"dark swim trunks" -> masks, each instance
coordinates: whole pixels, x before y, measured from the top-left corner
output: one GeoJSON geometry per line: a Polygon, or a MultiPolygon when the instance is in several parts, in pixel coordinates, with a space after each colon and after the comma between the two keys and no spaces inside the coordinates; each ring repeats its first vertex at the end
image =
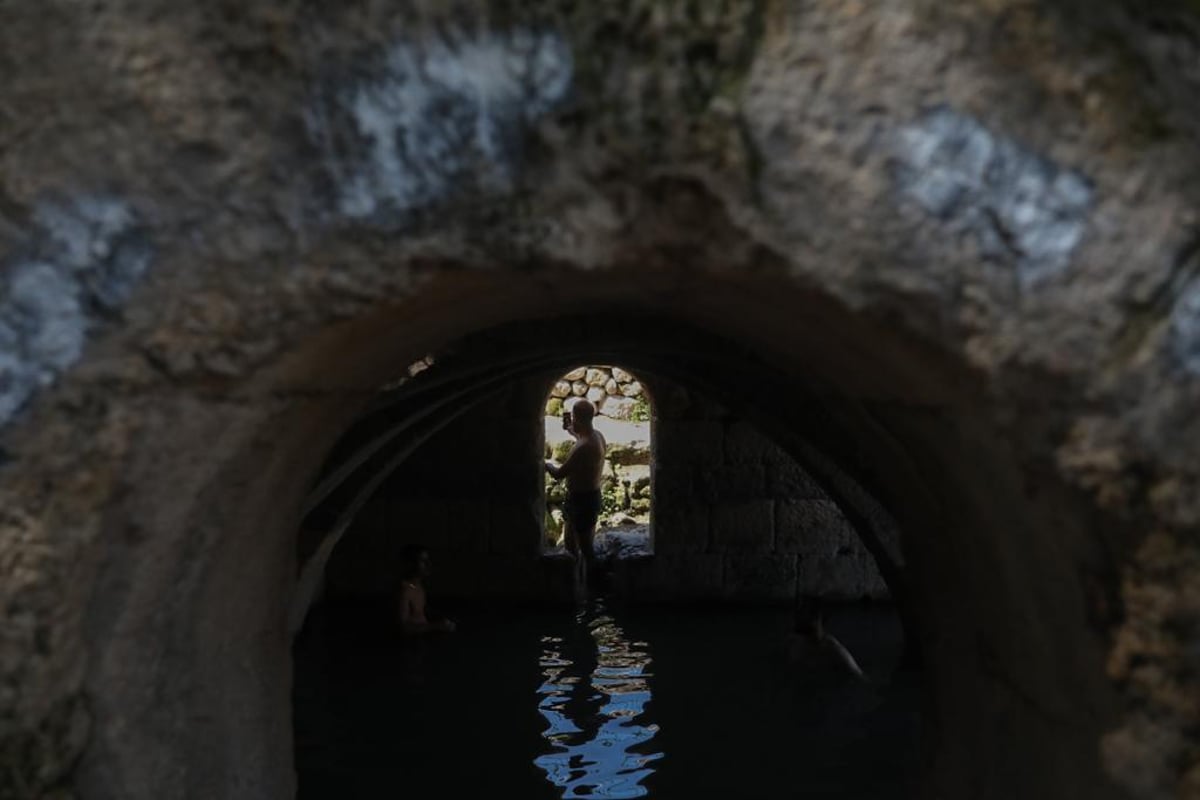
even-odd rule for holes
{"type": "Polygon", "coordinates": [[[572,524],[572,528],[578,532],[588,531],[596,524],[601,510],[601,493],[599,489],[586,491],[573,491],[568,494],[564,507],[564,513],[572,524]]]}

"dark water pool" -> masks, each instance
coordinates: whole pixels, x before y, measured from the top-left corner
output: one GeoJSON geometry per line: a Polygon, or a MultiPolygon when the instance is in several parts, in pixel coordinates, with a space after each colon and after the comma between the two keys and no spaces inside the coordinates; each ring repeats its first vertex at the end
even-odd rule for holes
{"type": "Polygon", "coordinates": [[[827,626],[849,647],[873,681],[868,686],[799,673],[786,663],[782,646],[790,615],[774,611],[610,611],[599,603],[580,611],[461,611],[459,633],[416,643],[401,643],[363,616],[322,614],[296,648],[295,717],[299,796],[305,800],[341,798],[905,798],[910,796],[918,758],[917,687],[912,675],[894,672],[902,639],[893,615],[884,608],[848,608],[831,614],[827,626]]]}

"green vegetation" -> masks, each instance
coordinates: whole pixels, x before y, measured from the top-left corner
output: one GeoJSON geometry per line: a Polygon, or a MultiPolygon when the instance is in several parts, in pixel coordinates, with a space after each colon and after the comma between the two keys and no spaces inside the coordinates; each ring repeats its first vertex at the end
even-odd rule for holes
{"type": "Polygon", "coordinates": [[[546,405],[545,412],[546,416],[559,417],[562,413],[564,409],[562,399],[555,397],[551,397],[546,405]]]}
{"type": "Polygon", "coordinates": [[[552,449],[552,458],[559,463],[565,461],[570,452],[574,442],[571,440],[564,440],[554,445],[552,449]]]}
{"type": "Polygon", "coordinates": [[[630,417],[631,421],[648,422],[651,420],[651,409],[643,394],[635,398],[630,417]]]}

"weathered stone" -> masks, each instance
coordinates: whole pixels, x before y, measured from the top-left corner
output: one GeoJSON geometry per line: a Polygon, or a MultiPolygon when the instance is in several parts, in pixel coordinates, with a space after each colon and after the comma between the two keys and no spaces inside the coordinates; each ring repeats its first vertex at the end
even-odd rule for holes
{"type": "MultiPolygon", "coordinates": [[[[447,529],[446,538],[448,546],[453,552],[452,559],[460,552],[487,553],[490,549],[490,536],[491,514],[488,501],[468,498],[460,498],[449,503],[446,508],[445,523],[447,529]]],[[[417,539],[422,535],[418,532],[417,539]]]]}
{"type": "Polygon", "coordinates": [[[312,144],[324,153],[323,165],[338,195],[333,211],[345,217],[390,227],[407,223],[413,213],[464,190],[466,183],[482,195],[500,195],[511,191],[518,154],[511,148],[528,124],[554,107],[570,87],[572,72],[570,48],[556,34],[523,32],[490,34],[447,43],[397,41],[363,75],[319,87],[304,114],[312,144]],[[338,147],[348,129],[361,134],[358,148],[338,147]],[[493,67],[480,73],[463,69],[464,58],[493,67]],[[482,172],[474,170],[476,157],[488,158],[490,168],[482,172]]]}
{"type": "Polygon", "coordinates": [[[629,384],[635,381],[634,376],[619,367],[613,367],[611,370],[612,377],[620,384],[629,384]]]}
{"type": "Polygon", "coordinates": [[[616,380],[610,377],[603,387],[607,395],[614,396],[612,395],[620,396],[621,394],[620,386],[616,380]]]}
{"type": "Polygon", "coordinates": [[[1200,278],[1195,278],[1177,301],[1170,318],[1171,343],[1174,356],[1183,368],[1192,374],[1200,375],[1200,278]]]}
{"type": "Polygon", "coordinates": [[[622,385],[622,394],[626,397],[640,397],[643,393],[642,383],[635,381],[622,385]]]}
{"type": "Polygon", "coordinates": [[[595,406],[602,404],[606,397],[606,395],[603,389],[599,387],[591,387],[587,389],[585,397],[589,401],[595,406]]]}
{"type": "Polygon", "coordinates": [[[690,552],[704,552],[710,548],[710,517],[708,505],[698,502],[687,502],[684,496],[672,496],[659,489],[660,495],[655,509],[654,528],[655,549],[657,553],[690,552]]]}
{"type": "Polygon", "coordinates": [[[903,191],[952,230],[972,232],[985,256],[1014,265],[1019,283],[1027,288],[1062,271],[1083,237],[1092,203],[1092,186],[1084,176],[1062,168],[987,129],[979,120],[944,106],[929,111],[903,130],[897,141],[898,168],[895,176],[903,191]]]}
{"type": "Polygon", "coordinates": [[[726,596],[744,600],[791,600],[795,597],[797,574],[797,560],[794,555],[786,554],[729,552],[725,556],[725,566],[723,576],[723,592],[726,596]]]}
{"type": "Polygon", "coordinates": [[[775,548],[780,551],[803,553],[830,559],[845,548],[860,547],[855,533],[834,502],[827,500],[789,500],[777,502],[775,514],[776,531],[775,548]]]}
{"type": "Polygon", "coordinates": [[[633,417],[634,402],[628,398],[619,397],[610,395],[604,399],[602,407],[602,413],[611,418],[621,420],[629,420],[633,417]]]}
{"type": "Polygon", "coordinates": [[[563,379],[572,383],[583,380],[587,373],[587,367],[580,367],[570,371],[563,376],[563,379]]]}
{"type": "Polygon", "coordinates": [[[532,554],[540,552],[540,545],[542,522],[541,515],[533,503],[525,503],[515,499],[497,499],[491,503],[490,546],[491,553],[524,554],[527,558],[532,554]]]}
{"type": "Polygon", "coordinates": [[[683,463],[709,463],[722,453],[724,434],[722,424],[713,421],[703,420],[695,421],[691,420],[685,421],[677,419],[659,424],[656,436],[656,457],[660,463],[668,464],[683,463]]]}
{"type": "Polygon", "coordinates": [[[764,466],[760,463],[749,463],[738,465],[696,463],[693,468],[693,492],[699,497],[707,498],[711,502],[732,502],[736,503],[767,498],[764,488],[764,466]]]}
{"type": "Polygon", "coordinates": [[[734,549],[752,550],[767,553],[772,549],[773,531],[773,503],[764,500],[736,503],[721,503],[712,509],[712,545],[717,550],[734,549]]]}
{"type": "Polygon", "coordinates": [[[598,387],[602,388],[611,378],[607,371],[599,368],[588,368],[585,373],[584,382],[591,387],[598,387]]]}
{"type": "Polygon", "coordinates": [[[651,454],[648,448],[615,443],[608,446],[606,453],[608,461],[614,464],[622,466],[639,465],[649,465],[651,461],[651,454]]]}
{"type": "Polygon", "coordinates": [[[632,600],[659,600],[668,599],[674,601],[719,597],[722,593],[724,564],[722,555],[697,553],[660,554],[656,543],[656,553],[652,558],[617,561],[614,565],[614,583],[618,594],[632,600]]]}
{"type": "Polygon", "coordinates": [[[776,447],[751,425],[743,420],[730,425],[726,430],[724,444],[724,456],[727,461],[736,464],[760,464],[766,459],[768,452],[776,447]]]}
{"type": "Polygon", "coordinates": [[[765,490],[768,496],[779,499],[825,499],[825,493],[797,463],[773,445],[765,461],[765,490]]]}
{"type": "Polygon", "coordinates": [[[571,393],[577,397],[582,397],[588,393],[589,388],[587,384],[581,380],[575,380],[571,386],[571,393]]]}
{"type": "Polygon", "coordinates": [[[12,264],[0,284],[0,426],[7,422],[36,390],[49,384],[81,356],[88,330],[99,320],[98,314],[115,312],[128,298],[150,262],[150,249],[140,233],[136,214],[126,201],[112,197],[82,195],[63,203],[42,203],[23,249],[39,255],[12,264]]]}
{"type": "Polygon", "coordinates": [[[847,600],[870,598],[878,599],[887,597],[887,589],[869,555],[864,550],[847,548],[831,558],[801,554],[797,556],[797,594],[847,600]]]}
{"type": "Polygon", "coordinates": [[[560,399],[570,396],[573,392],[572,384],[565,380],[560,380],[555,382],[555,383],[551,390],[551,396],[560,399]]]}
{"type": "Polygon", "coordinates": [[[382,538],[394,552],[398,552],[398,546],[406,542],[421,542],[431,547],[444,547],[449,545],[449,530],[446,504],[439,499],[397,497],[367,508],[374,509],[376,515],[373,519],[363,520],[383,534],[382,538]]]}

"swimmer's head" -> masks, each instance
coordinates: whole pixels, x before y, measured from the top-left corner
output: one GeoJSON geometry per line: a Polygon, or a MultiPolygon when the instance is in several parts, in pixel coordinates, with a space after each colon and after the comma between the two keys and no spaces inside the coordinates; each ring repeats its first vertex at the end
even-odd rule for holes
{"type": "Polygon", "coordinates": [[[401,568],[401,578],[410,580],[427,578],[431,571],[431,561],[428,548],[421,544],[411,543],[404,546],[401,552],[400,562],[401,568]]]}
{"type": "Polygon", "coordinates": [[[823,615],[820,600],[814,597],[801,599],[796,608],[794,629],[797,634],[817,638],[823,637],[823,615]]]}

